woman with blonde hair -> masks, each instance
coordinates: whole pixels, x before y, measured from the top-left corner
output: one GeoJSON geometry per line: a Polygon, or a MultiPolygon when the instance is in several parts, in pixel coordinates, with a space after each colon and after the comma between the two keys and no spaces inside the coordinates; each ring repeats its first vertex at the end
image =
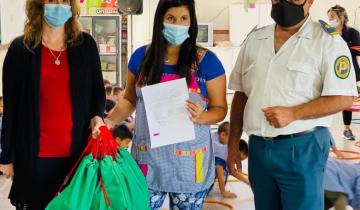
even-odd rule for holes
{"type": "Polygon", "coordinates": [[[88,135],[92,132],[96,137],[99,127],[104,124],[102,119],[105,101],[105,94],[97,45],[90,35],[81,32],[79,21],[79,9],[77,0],[26,0],[26,11],[27,19],[24,29],[24,35],[15,39],[9,47],[3,66],[3,84],[4,112],[2,128],[1,145],[0,170],[8,177],[13,177],[13,182],[9,197],[13,205],[18,209],[43,210],[54,196],[73,164],[75,160],[86,146],[88,135]]]}
{"type": "MultiPolygon", "coordinates": [[[[348,45],[351,52],[352,62],[355,70],[356,78],[358,89],[360,92],[360,68],[357,60],[357,56],[360,56],[360,52],[350,48],[356,46],[360,46],[360,39],[359,32],[353,28],[348,26],[349,19],[345,8],[339,5],[335,5],[329,9],[327,13],[331,26],[335,28],[337,32],[341,35],[344,40],[348,45]]],[[[352,111],[343,111],[343,115],[344,129],[343,134],[345,139],[353,141],[356,139],[350,128],[352,117],[352,111]]]]}

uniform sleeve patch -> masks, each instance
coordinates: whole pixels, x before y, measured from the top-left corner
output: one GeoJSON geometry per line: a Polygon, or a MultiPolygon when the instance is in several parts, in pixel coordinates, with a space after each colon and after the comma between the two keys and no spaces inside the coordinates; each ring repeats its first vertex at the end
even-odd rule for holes
{"type": "Polygon", "coordinates": [[[335,61],[334,68],[336,76],[341,79],[347,79],[350,73],[351,65],[349,58],[346,56],[339,56],[335,61]]]}

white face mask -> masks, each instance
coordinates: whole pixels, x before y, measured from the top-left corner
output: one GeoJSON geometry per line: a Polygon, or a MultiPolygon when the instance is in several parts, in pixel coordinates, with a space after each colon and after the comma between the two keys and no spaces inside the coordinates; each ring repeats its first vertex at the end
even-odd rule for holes
{"type": "Polygon", "coordinates": [[[329,25],[334,28],[336,28],[339,24],[338,20],[334,19],[329,21],[329,25]]]}

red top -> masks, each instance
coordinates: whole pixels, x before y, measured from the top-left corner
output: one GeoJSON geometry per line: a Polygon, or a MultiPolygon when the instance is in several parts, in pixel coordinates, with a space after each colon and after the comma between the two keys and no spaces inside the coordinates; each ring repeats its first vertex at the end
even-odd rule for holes
{"type": "MultiPolygon", "coordinates": [[[[71,155],[71,145],[72,137],[71,133],[73,125],[72,116],[72,107],[71,103],[69,70],[67,52],[63,51],[59,58],[60,62],[60,66],[55,64],[55,59],[48,48],[42,45],[40,80],[40,98],[39,102],[40,116],[40,142],[39,157],[67,157],[71,155]]],[[[58,56],[60,52],[53,51],[54,56],[58,56]]]]}

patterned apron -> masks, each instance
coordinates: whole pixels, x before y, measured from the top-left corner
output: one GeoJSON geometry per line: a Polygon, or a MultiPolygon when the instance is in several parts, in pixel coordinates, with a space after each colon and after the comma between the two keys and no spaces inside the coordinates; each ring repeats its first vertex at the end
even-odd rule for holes
{"type": "MultiPolygon", "coordinates": [[[[181,193],[196,193],[208,189],[213,184],[215,177],[215,166],[213,148],[211,140],[211,133],[210,126],[206,125],[194,124],[195,130],[195,139],[190,141],[151,149],[150,137],[143,98],[140,87],[136,89],[137,98],[136,105],[136,120],[135,135],[131,152],[133,157],[138,163],[147,179],[149,189],[157,191],[181,193]]],[[[205,110],[208,105],[207,99],[201,93],[199,86],[201,79],[197,77],[196,71],[192,69],[192,82],[188,86],[190,99],[200,103],[205,110]]],[[[169,75],[163,74],[161,82],[177,79],[177,75],[169,75]]],[[[197,53],[200,63],[206,51],[204,50],[197,53]]]]}

